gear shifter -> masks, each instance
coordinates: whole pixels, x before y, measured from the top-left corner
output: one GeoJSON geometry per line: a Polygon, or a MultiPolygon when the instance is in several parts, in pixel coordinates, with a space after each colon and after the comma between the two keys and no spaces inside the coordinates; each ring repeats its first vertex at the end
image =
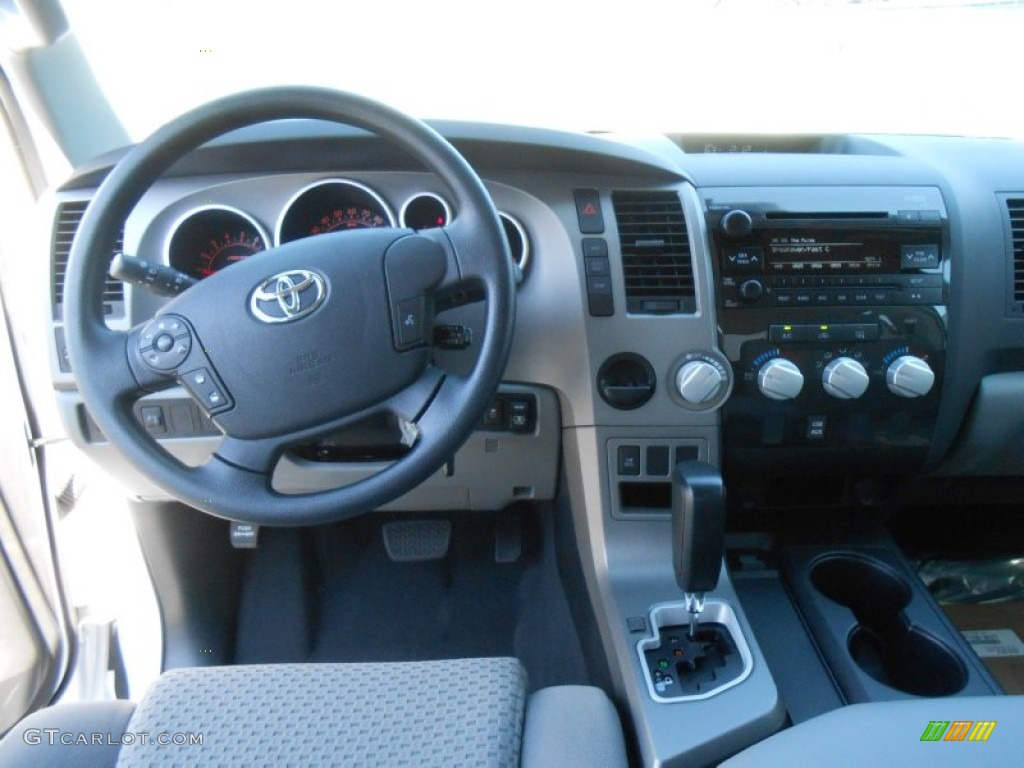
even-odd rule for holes
{"type": "Polygon", "coordinates": [[[673,471],[672,494],[672,531],[673,565],[677,583],[684,593],[686,606],[690,616],[689,638],[695,640],[700,613],[704,606],[705,593],[714,589],[718,583],[724,546],[725,498],[721,473],[708,463],[700,461],[684,461],[678,463],[673,471]]]}

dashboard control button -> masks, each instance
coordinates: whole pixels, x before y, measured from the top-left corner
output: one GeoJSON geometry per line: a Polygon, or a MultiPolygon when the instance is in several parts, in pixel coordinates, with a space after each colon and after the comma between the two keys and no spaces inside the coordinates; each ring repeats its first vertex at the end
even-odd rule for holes
{"type": "Polygon", "coordinates": [[[801,341],[800,332],[802,326],[788,325],[771,325],[769,328],[769,341],[773,343],[780,343],[801,341]]]}
{"type": "Polygon", "coordinates": [[[532,402],[530,398],[525,398],[516,397],[507,399],[509,428],[511,432],[522,433],[531,432],[534,427],[534,423],[532,402]]]}
{"type": "Polygon", "coordinates": [[[795,297],[793,292],[788,290],[783,291],[775,291],[774,300],[775,305],[784,307],[793,306],[795,297]]]}
{"type": "Polygon", "coordinates": [[[489,403],[482,420],[482,425],[485,429],[492,430],[500,430],[505,428],[505,413],[503,400],[495,399],[489,403]]]}
{"type": "Polygon", "coordinates": [[[610,275],[610,265],[607,257],[587,257],[585,261],[585,270],[587,275],[610,275]]]}
{"type": "Polygon", "coordinates": [[[941,287],[939,288],[911,288],[904,291],[902,295],[903,303],[914,305],[937,305],[943,303],[943,292],[941,287]]]}
{"type": "Polygon", "coordinates": [[[786,400],[795,398],[800,394],[804,383],[804,376],[796,365],[788,360],[781,358],[775,358],[762,365],[758,371],[757,382],[759,391],[766,397],[776,400],[786,400]]]}
{"type": "Polygon", "coordinates": [[[706,360],[691,360],[680,367],[676,377],[677,390],[684,401],[694,405],[698,405],[714,400],[721,392],[726,380],[725,373],[721,368],[706,360]]]}
{"type": "Polygon", "coordinates": [[[603,238],[583,238],[582,241],[583,258],[608,258],[609,255],[607,241],[603,238]]]}
{"type": "Polygon", "coordinates": [[[807,417],[806,436],[807,440],[822,440],[826,437],[827,417],[823,415],[816,415],[807,417]]]}
{"type": "Polygon", "coordinates": [[[898,284],[905,288],[941,288],[943,284],[943,278],[941,274],[927,273],[925,274],[910,274],[897,276],[898,284]]]}
{"type": "Polygon", "coordinates": [[[825,391],[833,397],[840,399],[855,399],[861,397],[867,390],[870,380],[864,366],[859,362],[849,357],[840,357],[828,363],[823,372],[822,380],[825,391]]]}
{"type": "Polygon", "coordinates": [[[938,268],[940,259],[940,252],[938,244],[925,244],[921,245],[901,245],[901,269],[907,269],[938,268]]]}
{"type": "Polygon", "coordinates": [[[896,215],[901,222],[916,222],[920,220],[920,211],[914,210],[899,210],[896,215]]]}
{"type": "Polygon", "coordinates": [[[849,306],[853,300],[852,292],[844,288],[834,290],[832,297],[832,302],[833,306],[849,306]]]}
{"type": "Polygon", "coordinates": [[[640,476],[640,447],[636,445],[620,445],[617,451],[617,469],[619,475],[630,476],[640,476]]]}
{"type": "Polygon", "coordinates": [[[700,456],[698,447],[694,445],[680,445],[675,447],[675,463],[677,464],[682,461],[693,460],[699,460],[700,456]]]}
{"type": "Polygon", "coordinates": [[[605,231],[600,196],[597,190],[591,189],[576,189],[574,193],[579,229],[582,234],[601,234],[605,231]]]}
{"type": "Polygon", "coordinates": [[[906,355],[898,358],[889,365],[886,375],[886,382],[889,389],[895,395],[906,398],[914,398],[924,396],[930,392],[934,384],[935,376],[933,371],[926,361],[913,355],[906,355]]]}
{"type": "Polygon", "coordinates": [[[663,477],[668,475],[670,470],[670,463],[669,461],[670,451],[668,446],[648,446],[646,450],[646,474],[652,476],[659,476],[663,477]]]}
{"type": "Polygon", "coordinates": [[[140,410],[143,424],[149,433],[158,434],[166,433],[166,424],[162,407],[158,406],[143,406],[140,410]]]}
{"type": "Polygon", "coordinates": [[[595,317],[610,316],[614,315],[614,304],[613,297],[611,293],[602,294],[598,293],[590,293],[588,296],[588,304],[590,315],[595,317]]]}
{"type": "Polygon", "coordinates": [[[761,272],[764,262],[764,253],[761,247],[749,247],[747,248],[729,248],[723,250],[725,265],[728,272],[735,273],[756,273],[761,272]]]}
{"type": "Polygon", "coordinates": [[[816,290],[812,292],[812,303],[817,306],[830,306],[833,302],[833,292],[829,290],[816,290]]]}
{"type": "Polygon", "coordinates": [[[612,294],[612,286],[610,276],[604,275],[593,275],[587,277],[587,283],[588,293],[593,294],[612,294]]]}
{"type": "Polygon", "coordinates": [[[813,297],[812,292],[805,290],[795,292],[794,297],[794,303],[796,306],[807,307],[813,305],[813,297]]]}
{"type": "Polygon", "coordinates": [[[880,328],[876,322],[871,324],[854,324],[847,326],[848,330],[848,335],[846,340],[857,341],[876,341],[880,336],[880,328]]]}
{"type": "Polygon", "coordinates": [[[739,238],[750,234],[753,228],[753,220],[749,213],[743,210],[737,209],[728,212],[721,218],[719,226],[723,234],[730,238],[739,238]]]}
{"type": "Polygon", "coordinates": [[[754,279],[749,279],[744,281],[739,285],[738,292],[740,299],[746,303],[753,303],[759,300],[764,295],[764,287],[760,280],[754,279]]]}

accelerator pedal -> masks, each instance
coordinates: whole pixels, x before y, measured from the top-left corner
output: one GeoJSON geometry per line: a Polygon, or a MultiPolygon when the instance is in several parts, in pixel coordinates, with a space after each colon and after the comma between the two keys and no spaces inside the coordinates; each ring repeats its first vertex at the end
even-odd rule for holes
{"type": "Polygon", "coordinates": [[[382,526],[383,542],[389,558],[395,562],[422,562],[442,559],[447,555],[451,536],[451,523],[447,520],[408,520],[390,522],[382,526]]]}

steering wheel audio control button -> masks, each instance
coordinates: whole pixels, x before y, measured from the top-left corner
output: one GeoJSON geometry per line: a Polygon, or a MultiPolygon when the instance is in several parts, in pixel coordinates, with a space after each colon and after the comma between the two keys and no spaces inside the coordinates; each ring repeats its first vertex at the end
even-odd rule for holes
{"type": "Polygon", "coordinates": [[[148,366],[157,371],[164,372],[172,371],[184,363],[191,351],[192,339],[188,326],[181,320],[173,316],[167,316],[152,321],[143,328],[139,337],[138,349],[142,359],[148,366]]]}
{"type": "Polygon", "coordinates": [[[234,404],[224,388],[208,368],[200,368],[184,374],[180,378],[180,382],[192,395],[203,409],[212,414],[218,413],[228,409],[234,404]]]}
{"type": "Polygon", "coordinates": [[[174,347],[175,341],[174,337],[166,333],[161,333],[155,340],[153,345],[156,350],[163,353],[170,351],[174,347]]]}

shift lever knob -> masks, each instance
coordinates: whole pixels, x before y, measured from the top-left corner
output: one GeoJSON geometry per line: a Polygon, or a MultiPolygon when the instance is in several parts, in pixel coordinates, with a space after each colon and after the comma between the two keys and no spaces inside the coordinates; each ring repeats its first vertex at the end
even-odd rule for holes
{"type": "Polygon", "coordinates": [[[716,468],[703,461],[682,461],[677,464],[673,472],[672,495],[672,532],[673,566],[678,586],[689,595],[699,595],[703,603],[703,593],[713,590],[718,583],[724,546],[725,498],[722,476],[716,468]]]}

